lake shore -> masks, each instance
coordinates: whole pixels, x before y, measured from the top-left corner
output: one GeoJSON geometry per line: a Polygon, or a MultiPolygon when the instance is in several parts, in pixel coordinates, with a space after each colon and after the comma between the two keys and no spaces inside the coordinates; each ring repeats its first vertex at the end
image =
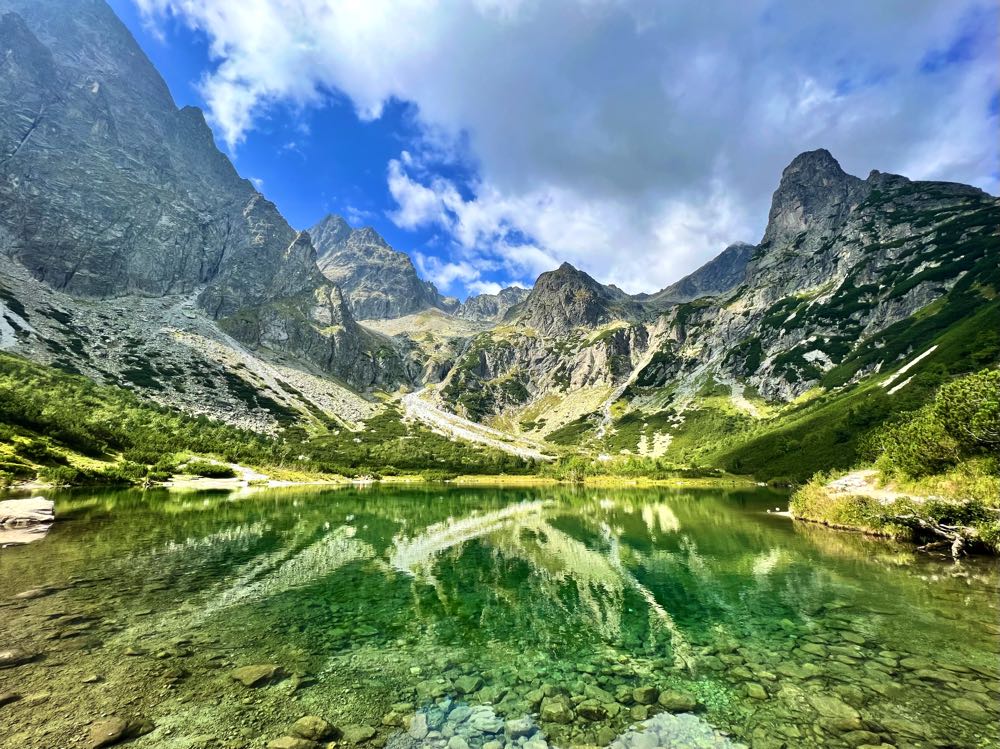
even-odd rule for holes
{"type": "Polygon", "coordinates": [[[1000,532],[1000,510],[976,499],[941,496],[926,496],[880,482],[876,471],[864,468],[830,480],[818,478],[799,488],[790,499],[790,514],[793,519],[822,525],[832,529],[856,532],[915,543],[921,551],[949,551],[956,558],[969,549],[995,555],[1000,553],[996,540],[1000,532]]]}

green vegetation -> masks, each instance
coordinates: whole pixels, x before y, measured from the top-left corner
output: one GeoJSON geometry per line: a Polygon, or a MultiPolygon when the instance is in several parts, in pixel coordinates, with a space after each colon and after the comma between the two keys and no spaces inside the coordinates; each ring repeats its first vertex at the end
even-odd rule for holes
{"type": "Polygon", "coordinates": [[[830,476],[820,473],[794,495],[791,508],[797,517],[894,536],[909,536],[922,540],[950,533],[996,552],[1000,551],[1000,369],[987,369],[944,383],[929,402],[913,412],[905,413],[874,430],[866,441],[882,480],[891,482],[901,496],[889,502],[874,497],[830,492],[827,487],[830,476]]]}
{"type": "Polygon", "coordinates": [[[439,477],[464,473],[527,473],[535,470],[534,464],[495,450],[448,439],[417,424],[404,424],[397,408],[387,407],[356,432],[330,425],[308,431],[299,424],[285,427],[278,436],[270,437],[156,405],[118,387],[98,385],[91,380],[3,353],[0,357],[0,484],[39,479],[58,484],[136,484],[167,479],[173,471],[209,476],[230,468],[207,461],[190,459],[199,456],[271,470],[313,475],[388,475],[408,473],[439,477]]]}
{"type": "Polygon", "coordinates": [[[198,459],[192,459],[178,468],[184,473],[209,478],[232,478],[236,476],[236,472],[229,465],[198,459]]]}
{"type": "Polygon", "coordinates": [[[829,478],[828,474],[820,474],[794,494],[790,503],[791,512],[796,517],[836,527],[920,542],[933,542],[941,540],[933,528],[968,529],[964,535],[973,547],[998,553],[1000,549],[1000,515],[995,505],[976,499],[959,501],[935,500],[920,501],[904,496],[885,503],[871,496],[829,492],[826,487],[829,478]]]}
{"type": "Polygon", "coordinates": [[[886,477],[916,479],[952,470],[965,461],[979,458],[995,460],[1000,457],[1000,369],[987,369],[943,384],[932,400],[914,413],[907,414],[877,432],[872,441],[878,456],[876,465],[886,477]]]}
{"type": "Polygon", "coordinates": [[[541,468],[541,475],[564,481],[580,482],[589,477],[610,477],[634,479],[643,478],[652,480],[706,478],[721,478],[726,475],[722,470],[715,468],[686,466],[664,459],[635,456],[618,456],[601,459],[597,459],[584,455],[570,455],[541,468]]]}

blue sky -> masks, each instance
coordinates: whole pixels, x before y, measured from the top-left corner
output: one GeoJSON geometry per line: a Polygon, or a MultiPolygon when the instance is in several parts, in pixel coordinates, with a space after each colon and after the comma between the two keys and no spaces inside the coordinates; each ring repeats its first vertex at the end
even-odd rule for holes
{"type": "Polygon", "coordinates": [[[997,5],[989,0],[846,0],[837,4],[783,0],[748,0],[724,4],[645,0],[109,0],[165,78],[179,105],[194,104],[205,109],[220,146],[297,228],[307,228],[330,211],[375,228],[394,246],[411,254],[422,274],[456,296],[532,280],[565,260],[629,291],[655,291],[697,267],[734,241],[757,241],[763,231],[770,196],[786,163],[803,150],[826,146],[851,173],[864,176],[873,168],[918,178],[963,181],[998,192],[997,5]]]}

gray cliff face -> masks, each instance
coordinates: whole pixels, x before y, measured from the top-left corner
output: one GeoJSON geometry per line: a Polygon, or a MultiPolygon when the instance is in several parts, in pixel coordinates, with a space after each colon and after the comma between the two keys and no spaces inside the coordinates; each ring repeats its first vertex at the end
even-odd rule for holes
{"type": "Polygon", "coordinates": [[[761,245],[779,247],[795,244],[799,237],[815,239],[844,221],[865,192],[864,181],[844,172],[832,155],[825,148],[800,154],[783,171],[779,186],[773,196],[766,230],[761,245]]]}
{"type": "Polygon", "coordinates": [[[457,305],[456,300],[440,296],[433,284],[420,280],[409,256],[395,250],[370,226],[355,230],[342,217],[329,215],[310,230],[317,251],[319,268],[327,278],[342,288],[354,317],[364,320],[379,320],[400,317],[434,307],[451,312],[457,305]]]}
{"type": "Polygon", "coordinates": [[[471,296],[458,306],[454,313],[456,317],[475,321],[492,322],[498,322],[506,316],[509,310],[526,300],[530,293],[529,289],[518,287],[506,287],[496,294],[482,294],[471,296]]]}
{"type": "Polygon", "coordinates": [[[324,327],[319,321],[336,291],[319,271],[309,236],[292,230],[275,207],[242,178],[218,149],[199,109],[177,109],[162,79],[104,0],[0,0],[0,47],[3,51],[0,120],[0,252],[53,288],[77,297],[159,296],[200,292],[199,305],[246,344],[277,349],[362,386],[399,377],[399,365],[375,373],[375,357],[349,317],[324,327]]]}
{"type": "Polygon", "coordinates": [[[587,274],[564,262],[558,269],[540,275],[530,293],[523,303],[507,312],[506,320],[525,326],[547,335],[564,335],[576,328],[593,328],[617,320],[637,318],[642,314],[640,305],[617,287],[602,285],[587,274]]]}

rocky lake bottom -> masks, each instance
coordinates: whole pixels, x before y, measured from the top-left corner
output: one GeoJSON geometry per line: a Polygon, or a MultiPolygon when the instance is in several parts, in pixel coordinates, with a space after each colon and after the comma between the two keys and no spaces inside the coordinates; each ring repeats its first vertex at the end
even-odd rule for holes
{"type": "Polygon", "coordinates": [[[499,749],[595,746],[619,749],[667,747],[1000,747],[1000,568],[996,559],[949,561],[920,554],[905,546],[791,521],[772,510],[785,509],[788,497],[772,491],[533,489],[375,487],[368,488],[259,490],[234,493],[82,490],[54,495],[59,522],[35,542],[0,549],[0,746],[36,749],[117,745],[201,749],[316,749],[324,747],[499,749]]]}

